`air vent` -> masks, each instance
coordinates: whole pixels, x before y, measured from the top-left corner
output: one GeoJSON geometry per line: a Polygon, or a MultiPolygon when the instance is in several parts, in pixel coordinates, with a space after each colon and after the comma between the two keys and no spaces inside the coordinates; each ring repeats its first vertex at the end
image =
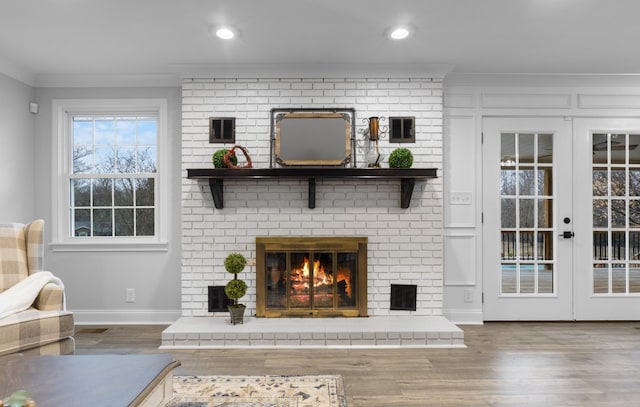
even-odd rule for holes
{"type": "Polygon", "coordinates": [[[417,295],[417,285],[404,285],[392,284],[391,289],[390,310],[416,311],[417,295]]]}
{"type": "Polygon", "coordinates": [[[227,297],[224,290],[225,286],[208,286],[208,312],[228,312],[227,305],[232,304],[232,300],[227,297]]]}

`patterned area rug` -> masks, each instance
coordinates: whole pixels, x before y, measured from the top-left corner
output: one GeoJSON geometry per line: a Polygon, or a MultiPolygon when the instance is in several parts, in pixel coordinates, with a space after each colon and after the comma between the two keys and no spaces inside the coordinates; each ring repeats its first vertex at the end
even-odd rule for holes
{"type": "Polygon", "coordinates": [[[320,375],[318,376],[174,376],[174,397],[166,407],[348,407],[341,375],[320,375]]]}

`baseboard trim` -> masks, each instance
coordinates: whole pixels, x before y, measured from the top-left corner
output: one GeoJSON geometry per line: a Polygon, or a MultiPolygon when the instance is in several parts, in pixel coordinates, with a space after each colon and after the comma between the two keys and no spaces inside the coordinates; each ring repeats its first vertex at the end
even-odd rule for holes
{"type": "Polygon", "coordinates": [[[83,310],[70,310],[74,315],[74,320],[76,325],[140,325],[163,324],[171,324],[181,317],[181,310],[83,310]]]}
{"type": "Polygon", "coordinates": [[[443,310],[443,314],[446,318],[452,322],[457,325],[461,324],[464,325],[481,325],[484,323],[483,314],[482,310],[451,309],[443,310]]]}

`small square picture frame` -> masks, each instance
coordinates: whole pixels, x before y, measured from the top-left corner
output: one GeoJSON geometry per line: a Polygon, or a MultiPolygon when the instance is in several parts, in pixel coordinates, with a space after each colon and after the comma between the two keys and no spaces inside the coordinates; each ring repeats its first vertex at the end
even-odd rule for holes
{"type": "Polygon", "coordinates": [[[235,143],[235,117],[209,117],[209,143],[235,143]]]}

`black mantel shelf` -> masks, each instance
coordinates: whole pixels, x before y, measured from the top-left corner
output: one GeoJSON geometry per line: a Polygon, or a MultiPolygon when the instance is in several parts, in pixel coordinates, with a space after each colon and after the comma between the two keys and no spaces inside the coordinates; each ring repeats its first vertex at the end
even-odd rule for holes
{"type": "Polygon", "coordinates": [[[315,208],[315,187],[317,178],[343,178],[366,179],[401,179],[401,208],[408,208],[409,206],[416,179],[424,179],[437,178],[437,168],[415,168],[403,169],[381,168],[354,168],[312,167],[287,167],[285,168],[221,169],[217,168],[187,169],[187,179],[208,179],[216,210],[223,208],[223,179],[256,179],[279,178],[307,178],[309,183],[308,198],[308,207],[311,209],[315,208]]]}

